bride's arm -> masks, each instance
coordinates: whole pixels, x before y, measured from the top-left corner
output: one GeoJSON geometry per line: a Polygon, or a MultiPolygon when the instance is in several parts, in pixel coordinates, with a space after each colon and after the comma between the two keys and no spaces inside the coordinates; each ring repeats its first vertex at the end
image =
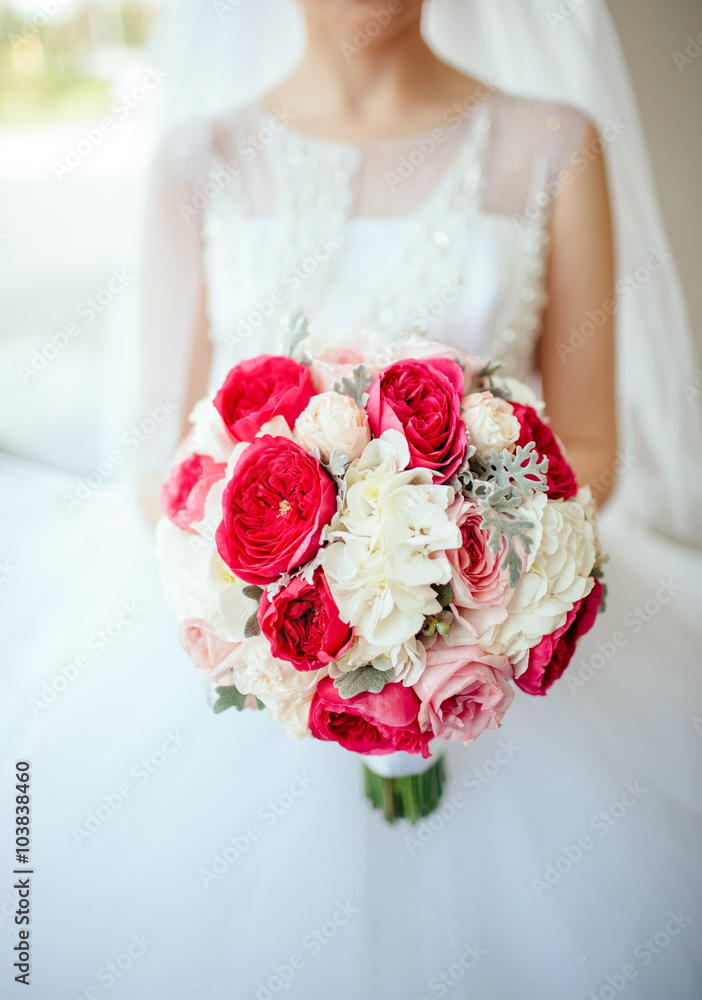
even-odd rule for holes
{"type": "Polygon", "coordinates": [[[209,321],[207,307],[207,288],[203,279],[201,287],[197,314],[195,324],[191,355],[188,364],[188,373],[185,391],[185,404],[182,415],[179,436],[179,440],[185,437],[190,429],[189,416],[196,402],[206,394],[209,384],[209,375],[212,358],[212,346],[209,336],[209,321]]]}
{"type": "Polygon", "coordinates": [[[592,154],[599,145],[596,129],[589,124],[583,138],[580,149],[587,152],[585,169],[577,170],[571,167],[572,180],[555,199],[551,223],[551,246],[548,277],[549,301],[545,311],[539,347],[539,361],[543,382],[543,394],[552,427],[563,442],[580,484],[589,483],[598,505],[608,496],[614,483],[617,446],[615,406],[614,333],[614,265],[611,218],[603,153],[592,154]]]}
{"type": "Polygon", "coordinates": [[[159,494],[177,444],[187,429],[187,417],[194,403],[206,391],[210,357],[201,234],[201,212],[194,208],[197,176],[199,134],[190,128],[164,140],[158,150],[151,173],[143,246],[139,324],[140,328],[140,412],[148,414],[158,405],[169,417],[154,434],[139,445],[137,494],[148,521],[154,522],[160,514],[159,494]],[[183,149],[194,149],[192,166],[178,154],[183,149]]]}

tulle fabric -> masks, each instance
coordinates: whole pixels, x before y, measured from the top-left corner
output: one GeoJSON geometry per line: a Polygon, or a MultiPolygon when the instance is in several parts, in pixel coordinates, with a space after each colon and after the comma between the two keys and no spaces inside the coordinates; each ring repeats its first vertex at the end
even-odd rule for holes
{"type": "MultiPolygon", "coordinates": [[[[262,996],[292,969],[291,990],[310,1000],[438,996],[441,971],[453,978],[452,995],[500,1000],[598,995],[625,966],[634,965],[625,995],[640,1000],[696,1000],[702,968],[698,945],[700,854],[699,734],[702,717],[697,629],[698,559],[680,548],[650,539],[612,508],[602,519],[603,544],[610,552],[610,608],[580,647],[570,671],[580,684],[557,683],[545,699],[518,693],[501,731],[484,733],[471,747],[449,746],[445,816],[424,827],[387,826],[363,799],[359,760],[328,743],[290,741],[279,725],[257,713],[211,715],[196,671],[176,642],[173,618],[163,604],[146,529],[130,497],[108,485],[68,519],[59,498],[74,483],[59,475],[4,461],[0,475],[5,514],[1,547],[16,570],[3,585],[4,614],[12,624],[5,674],[17,697],[2,704],[3,796],[11,802],[11,762],[31,760],[34,888],[32,906],[33,989],[36,996],[82,997],[90,985],[109,997],[142,1000],[156,996],[218,1000],[262,996]],[[50,702],[44,683],[58,688],[80,652],[90,661],[50,702]],[[125,602],[136,616],[114,627],[125,602]],[[46,707],[30,708],[44,693],[46,707]],[[100,628],[110,643],[100,650],[100,628]]],[[[12,968],[14,877],[7,875],[0,910],[4,967],[12,968]]],[[[6,858],[13,858],[10,825],[4,824],[1,847],[6,858]]],[[[25,988],[7,981],[2,995],[19,998],[25,988]]]]}

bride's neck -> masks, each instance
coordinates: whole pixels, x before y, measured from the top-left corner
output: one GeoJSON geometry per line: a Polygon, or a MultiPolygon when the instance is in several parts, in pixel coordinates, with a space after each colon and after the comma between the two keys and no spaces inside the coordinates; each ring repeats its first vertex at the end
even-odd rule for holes
{"type": "Polygon", "coordinates": [[[439,107],[444,107],[459,94],[463,97],[470,81],[440,61],[423,41],[418,17],[388,37],[371,38],[369,32],[357,32],[350,36],[334,35],[325,23],[307,18],[308,43],[303,59],[293,74],[266,97],[265,102],[269,107],[284,105],[295,115],[295,126],[303,130],[335,138],[340,134],[355,138],[386,136],[390,130],[401,133],[424,127],[423,119],[433,124],[439,107]]]}
{"type": "Polygon", "coordinates": [[[348,38],[331,36],[325,25],[312,21],[307,22],[308,43],[305,55],[296,75],[320,107],[333,108],[338,112],[362,113],[369,105],[385,103],[403,104],[426,90],[427,82],[434,76],[441,65],[423,40],[417,19],[387,39],[371,39],[367,33],[359,32],[348,38]]]}

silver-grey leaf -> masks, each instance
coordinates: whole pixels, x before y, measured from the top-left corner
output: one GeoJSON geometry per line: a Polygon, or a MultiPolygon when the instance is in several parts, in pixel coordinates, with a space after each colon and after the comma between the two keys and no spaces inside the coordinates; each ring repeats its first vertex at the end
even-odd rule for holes
{"type": "Polygon", "coordinates": [[[382,691],[386,683],[390,683],[394,676],[392,670],[382,671],[378,670],[370,664],[342,675],[334,680],[334,685],[343,699],[350,699],[363,692],[376,693],[382,691]]]}
{"type": "Polygon", "coordinates": [[[333,390],[343,395],[347,395],[354,400],[360,408],[365,408],[368,401],[368,395],[367,391],[373,382],[375,377],[367,375],[364,364],[359,364],[353,370],[351,378],[344,376],[334,384],[333,390]]]}
{"type": "Polygon", "coordinates": [[[252,614],[246,621],[244,632],[244,636],[246,639],[255,637],[259,635],[261,631],[257,616],[256,614],[252,614]]]}

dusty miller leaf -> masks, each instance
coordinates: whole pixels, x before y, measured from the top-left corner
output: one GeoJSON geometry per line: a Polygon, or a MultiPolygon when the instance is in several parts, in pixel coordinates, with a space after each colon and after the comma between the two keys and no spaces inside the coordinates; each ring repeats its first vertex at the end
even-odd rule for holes
{"type": "Polygon", "coordinates": [[[340,453],[337,449],[333,449],[330,455],[329,460],[324,466],[335,479],[343,478],[346,468],[349,463],[349,457],[340,453]]]}
{"type": "Polygon", "coordinates": [[[350,699],[363,692],[378,693],[383,690],[386,683],[391,683],[393,676],[393,670],[382,671],[378,670],[370,664],[349,673],[345,673],[334,680],[334,685],[343,699],[350,699]]]}
{"type": "Polygon", "coordinates": [[[352,377],[344,376],[334,384],[333,389],[337,393],[351,397],[360,408],[365,408],[368,401],[368,395],[367,391],[374,380],[373,376],[367,375],[364,364],[359,364],[353,370],[352,377]]]}
{"type": "Polygon", "coordinates": [[[242,594],[246,597],[259,602],[264,591],[262,587],[254,585],[248,585],[242,588],[242,594]]]}
{"type": "Polygon", "coordinates": [[[272,598],[276,596],[282,588],[286,587],[290,583],[292,578],[289,573],[284,573],[276,580],[266,586],[266,590],[270,598],[272,598]]]}
{"type": "Polygon", "coordinates": [[[315,571],[322,564],[324,556],[324,549],[320,548],[313,558],[301,567],[295,576],[301,576],[308,584],[312,585],[315,571]]]}
{"type": "Polygon", "coordinates": [[[498,513],[516,512],[523,500],[538,491],[546,491],[548,487],[546,475],[548,468],[548,458],[544,455],[539,462],[534,442],[529,442],[525,447],[517,446],[513,455],[504,449],[501,453],[493,450],[488,460],[478,453],[473,457],[471,466],[462,473],[460,477],[464,485],[464,492],[483,505],[487,505],[498,513]]]}
{"type": "Polygon", "coordinates": [[[603,613],[606,609],[608,594],[608,586],[604,578],[603,565],[609,561],[609,556],[599,554],[591,572],[591,576],[600,581],[602,588],[602,594],[601,601],[598,607],[598,613],[603,613]]]}
{"type": "Polygon", "coordinates": [[[544,456],[540,461],[533,442],[529,442],[525,447],[517,446],[513,455],[506,450],[499,453],[493,449],[489,460],[476,453],[471,466],[461,475],[465,493],[479,504],[483,513],[481,527],[489,532],[489,548],[497,555],[504,541],[505,552],[499,568],[509,572],[509,587],[517,587],[522,571],[522,559],[514,542],[519,542],[526,554],[530,552],[533,542],[531,535],[533,524],[531,519],[520,514],[520,508],[524,500],[539,491],[547,490],[548,457],[544,456]]]}
{"type": "Polygon", "coordinates": [[[514,514],[497,512],[489,508],[483,510],[483,518],[479,527],[489,532],[488,544],[493,553],[497,554],[501,547],[504,539],[505,545],[505,552],[499,568],[509,572],[509,587],[513,590],[517,585],[521,577],[522,569],[522,559],[515,545],[515,539],[520,542],[526,554],[530,552],[533,541],[530,533],[534,526],[532,520],[526,517],[520,517],[514,514]]]}
{"type": "Polygon", "coordinates": [[[438,584],[433,586],[433,588],[436,592],[438,602],[442,608],[447,608],[451,603],[453,599],[453,594],[451,584],[438,584]]]}
{"type": "Polygon", "coordinates": [[[286,352],[291,358],[299,344],[309,335],[309,322],[300,309],[293,312],[290,316],[287,335],[286,339],[287,343],[287,348],[286,352]]]}
{"type": "Polygon", "coordinates": [[[261,630],[256,613],[254,613],[246,620],[244,631],[244,638],[246,639],[255,637],[260,635],[261,630]]]}
{"type": "Polygon", "coordinates": [[[216,693],[219,697],[213,706],[213,711],[218,714],[233,706],[238,711],[243,711],[245,704],[246,696],[240,692],[233,684],[229,686],[219,686],[215,688],[216,693]]]}

